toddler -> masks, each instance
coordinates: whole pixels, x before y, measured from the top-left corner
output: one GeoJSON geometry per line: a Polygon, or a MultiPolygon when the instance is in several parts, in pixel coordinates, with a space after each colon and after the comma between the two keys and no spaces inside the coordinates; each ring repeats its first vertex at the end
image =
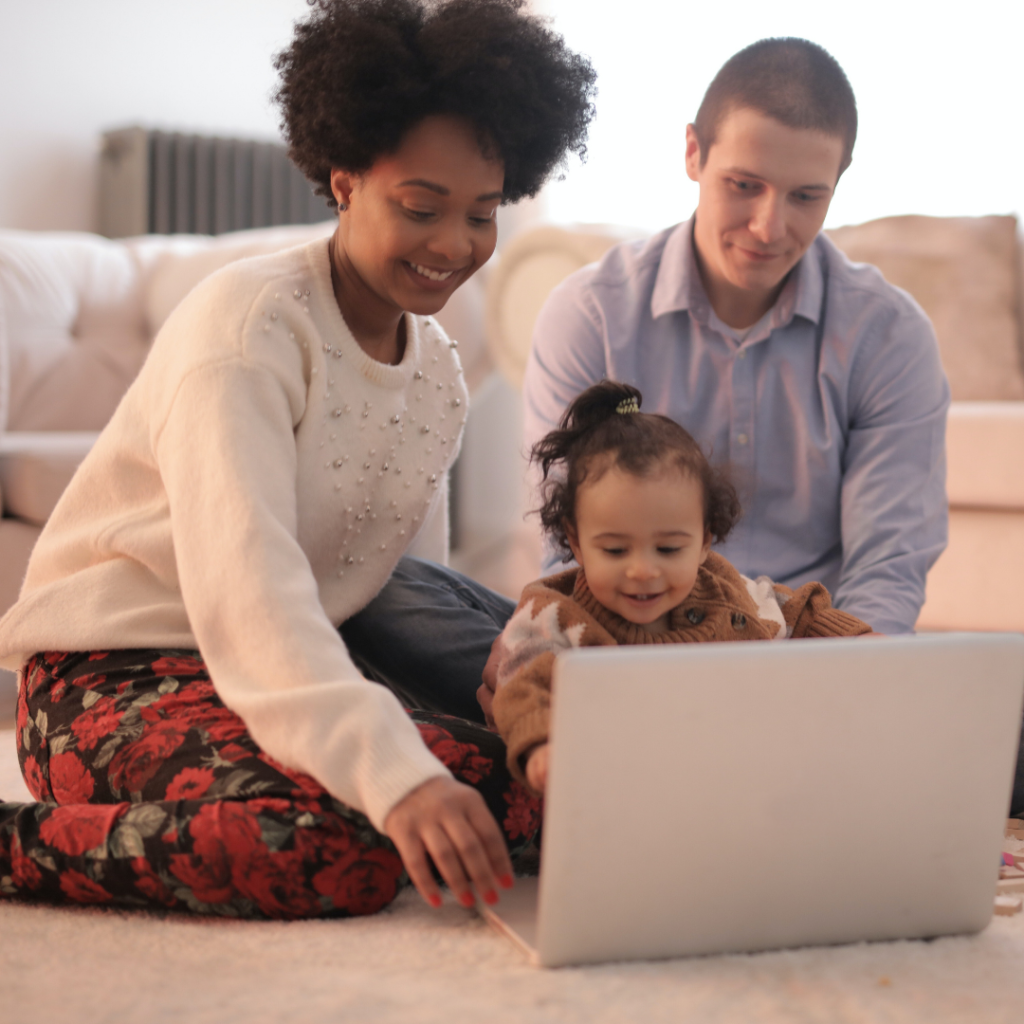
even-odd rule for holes
{"type": "Polygon", "coordinates": [[[628,385],[604,381],[581,393],[565,412],[559,426],[536,445],[530,455],[543,471],[541,519],[544,530],[579,567],[529,584],[501,637],[493,718],[507,746],[509,770],[540,793],[547,779],[551,668],[559,651],[583,646],[851,636],[872,632],[864,622],[833,607],[828,592],[820,583],[808,583],[794,590],[763,577],[751,580],[710,549],[712,540],[724,541],[740,515],[737,493],[722,473],[712,467],[689,433],[668,417],[640,413],[640,391],[628,385]]]}

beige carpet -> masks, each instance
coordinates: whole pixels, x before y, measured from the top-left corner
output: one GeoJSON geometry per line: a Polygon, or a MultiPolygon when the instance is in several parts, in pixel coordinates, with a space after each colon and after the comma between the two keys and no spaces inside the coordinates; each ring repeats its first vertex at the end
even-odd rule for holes
{"type": "MultiPolygon", "coordinates": [[[[902,942],[552,971],[532,969],[509,943],[468,912],[450,903],[434,913],[409,891],[387,912],[369,919],[290,923],[241,922],[26,904],[0,900],[0,1024],[114,1024],[118,1022],[218,1024],[378,1022],[385,1024],[444,1022],[499,1024],[526,1022],[740,1024],[751,1022],[798,1022],[802,1024],[948,1024],[989,1024],[1024,1021],[1024,915],[997,919],[979,936],[923,942],[902,942]]],[[[12,731],[0,729],[0,797],[8,800],[28,797],[17,771],[12,731]]]]}

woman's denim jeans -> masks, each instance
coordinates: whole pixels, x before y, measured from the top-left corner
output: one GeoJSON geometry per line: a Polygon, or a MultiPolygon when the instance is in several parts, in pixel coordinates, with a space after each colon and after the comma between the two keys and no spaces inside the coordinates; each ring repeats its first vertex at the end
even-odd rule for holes
{"type": "Polygon", "coordinates": [[[339,628],[353,660],[366,677],[391,688],[407,707],[425,709],[481,722],[485,720],[475,694],[492,644],[514,611],[515,602],[450,569],[422,559],[402,557],[388,583],[368,605],[339,628]]]}

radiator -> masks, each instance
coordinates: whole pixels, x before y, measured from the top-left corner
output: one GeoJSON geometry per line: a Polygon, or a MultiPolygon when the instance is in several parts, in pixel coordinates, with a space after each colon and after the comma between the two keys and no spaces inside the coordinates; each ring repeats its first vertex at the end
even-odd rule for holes
{"type": "Polygon", "coordinates": [[[323,198],[314,195],[310,184],[289,159],[284,145],[257,141],[158,131],[133,126],[103,134],[99,180],[101,233],[111,238],[148,234],[194,233],[215,235],[248,228],[311,223],[334,217],[323,198]]]}

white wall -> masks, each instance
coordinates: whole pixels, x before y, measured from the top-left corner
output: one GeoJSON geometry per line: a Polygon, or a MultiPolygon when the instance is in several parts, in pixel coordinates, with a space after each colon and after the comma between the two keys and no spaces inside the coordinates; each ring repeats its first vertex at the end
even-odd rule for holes
{"type": "Polygon", "coordinates": [[[272,139],[278,137],[277,116],[269,98],[276,81],[271,57],[290,40],[293,22],[308,10],[301,0],[0,0],[0,225],[4,228],[78,230],[97,229],[96,174],[99,135],[106,129],[134,124],[272,139]]]}
{"type": "Polygon", "coordinates": [[[682,2],[642,0],[540,0],[572,46],[590,55],[599,74],[597,113],[587,165],[572,168],[566,181],[549,189],[547,197],[553,220],[633,225],[654,230],[688,217],[697,203],[697,187],[687,180],[683,164],[685,124],[693,119],[707,85],[727,58],[750,42],[769,36],[798,35],[824,45],[844,67],[859,101],[860,129],[852,166],[841,180],[826,223],[831,226],[909,212],[942,216],[1024,212],[1024,131],[1022,127],[1024,4],[1021,0],[975,0],[971,4],[925,3],[920,0],[860,0],[856,3],[746,0],[682,2]]]}

